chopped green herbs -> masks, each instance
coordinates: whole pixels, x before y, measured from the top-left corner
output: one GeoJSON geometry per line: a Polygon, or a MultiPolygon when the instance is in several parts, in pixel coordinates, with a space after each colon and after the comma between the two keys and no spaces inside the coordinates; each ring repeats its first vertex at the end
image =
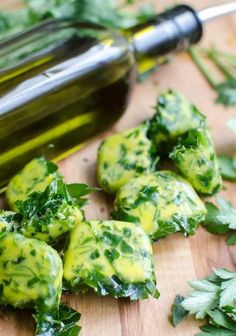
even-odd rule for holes
{"type": "MultiPolygon", "coordinates": [[[[236,299],[236,273],[225,269],[215,269],[209,277],[200,280],[188,281],[193,290],[184,300],[181,296],[180,299],[176,299],[173,307],[177,307],[177,312],[181,312],[180,317],[183,317],[185,312],[195,315],[196,319],[202,319],[206,318],[208,324],[199,328],[204,332],[202,333],[198,333],[196,336],[210,335],[215,336],[232,336],[236,334],[236,311],[235,307],[236,299]],[[183,310],[180,310],[182,306],[183,310]]],[[[177,314],[177,321],[181,320],[177,314]]],[[[176,313],[173,309],[173,314],[176,313]]],[[[173,315],[173,320],[176,316],[173,315]]]]}
{"type": "Polygon", "coordinates": [[[36,331],[35,336],[77,336],[81,328],[77,324],[80,318],[80,314],[73,309],[65,305],[61,304],[58,308],[51,312],[42,314],[43,313],[37,312],[33,315],[36,323],[36,331]]]}
{"type": "Polygon", "coordinates": [[[222,188],[222,181],[219,164],[215,152],[213,143],[209,131],[206,127],[200,127],[200,128],[189,130],[184,136],[180,138],[177,144],[170,155],[170,157],[180,171],[193,186],[197,192],[206,195],[212,195],[222,188]]]}
{"type": "Polygon", "coordinates": [[[195,233],[199,223],[204,220],[206,211],[204,205],[190,184],[180,176],[170,171],[161,171],[150,174],[147,174],[131,180],[121,188],[117,194],[115,201],[115,209],[112,213],[113,218],[130,222],[142,227],[147,234],[154,240],[161,238],[178,231],[182,232],[187,236],[195,233]]]}
{"type": "Polygon", "coordinates": [[[57,244],[60,239],[78,223],[83,220],[83,212],[81,209],[87,202],[87,198],[83,197],[95,189],[91,189],[85,184],[64,184],[62,175],[58,173],[58,167],[44,158],[40,157],[33,160],[24,167],[24,169],[12,178],[7,189],[7,197],[10,205],[20,213],[21,217],[19,223],[18,231],[30,238],[36,238],[44,241],[50,244],[57,244]]]}
{"type": "Polygon", "coordinates": [[[129,223],[114,221],[91,221],[79,224],[71,231],[69,243],[64,255],[64,277],[69,288],[77,292],[83,291],[87,288],[93,288],[95,292],[101,295],[111,295],[116,298],[121,297],[128,297],[132,300],[142,299],[146,298],[150,295],[157,298],[159,295],[156,286],[156,280],[154,270],[152,248],[149,240],[145,233],[140,229],[129,223]]]}
{"type": "MultiPolygon", "coordinates": [[[[37,238],[37,239],[42,240],[50,244],[55,244],[59,238],[72,229],[77,223],[81,222],[83,218],[83,214],[76,204],[76,199],[72,196],[75,195],[69,192],[73,191],[77,197],[80,193],[80,188],[83,195],[85,190],[89,191],[86,186],[78,184],[73,186],[73,188],[69,188],[62,180],[58,181],[54,181],[46,188],[44,192],[35,192],[28,197],[25,201],[17,201],[16,205],[23,218],[21,224],[21,232],[27,237],[37,238]]],[[[82,204],[84,204],[84,199],[81,200],[82,204]]]]}
{"type": "Polygon", "coordinates": [[[218,204],[220,205],[220,208],[219,208],[213,204],[208,202],[205,204],[207,211],[206,219],[203,223],[203,224],[209,232],[213,233],[214,234],[224,234],[229,233],[233,235],[228,239],[227,243],[230,245],[234,244],[234,242],[236,242],[235,236],[236,224],[236,209],[233,208],[231,204],[220,197],[217,197],[218,204]]]}
{"type": "Polygon", "coordinates": [[[16,232],[19,230],[22,217],[21,215],[11,211],[8,211],[0,210],[0,233],[5,232],[16,232]]]}

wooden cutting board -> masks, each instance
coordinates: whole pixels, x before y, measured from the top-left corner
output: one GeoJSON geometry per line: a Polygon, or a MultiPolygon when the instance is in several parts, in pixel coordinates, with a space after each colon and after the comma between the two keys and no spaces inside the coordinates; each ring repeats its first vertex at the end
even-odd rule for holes
{"type": "MultiPolygon", "coordinates": [[[[102,298],[92,293],[81,296],[69,296],[63,299],[81,313],[82,336],[191,336],[199,331],[198,325],[194,319],[189,318],[175,329],[168,322],[171,305],[177,293],[188,294],[189,288],[186,282],[191,279],[205,276],[211,272],[212,267],[226,267],[236,272],[236,247],[227,247],[225,238],[212,235],[200,228],[195,236],[187,239],[177,233],[153,245],[158,285],[161,296],[158,300],[150,299],[134,303],[124,300],[117,300],[108,297],[102,298]]],[[[226,121],[231,117],[236,117],[236,107],[226,109],[214,103],[215,95],[196,68],[187,54],[181,54],[173,60],[173,62],[163,67],[142,84],[137,84],[134,90],[130,105],[125,115],[113,129],[91,141],[84,149],[60,163],[60,167],[68,182],[86,182],[93,186],[97,185],[96,176],[96,151],[101,140],[114,132],[120,131],[136,125],[144,119],[152,115],[156,97],[159,92],[168,88],[178,89],[188,96],[208,117],[209,123],[218,152],[236,154],[236,135],[227,128],[226,121]]],[[[236,53],[236,15],[207,24],[205,31],[205,37],[203,43],[207,45],[213,43],[222,48],[236,53]]],[[[28,311],[18,312],[8,312],[0,317],[0,336],[28,336],[33,335],[33,322],[28,311]]],[[[90,204],[86,210],[86,214],[89,219],[108,218],[112,203],[111,198],[102,193],[98,193],[92,196],[90,204]]],[[[236,184],[224,183],[227,189],[222,193],[236,205],[236,184]]],[[[187,2],[199,9],[220,2],[212,0],[193,0],[187,2]]],[[[157,4],[157,10],[162,9],[174,1],[159,0],[157,4]]]]}

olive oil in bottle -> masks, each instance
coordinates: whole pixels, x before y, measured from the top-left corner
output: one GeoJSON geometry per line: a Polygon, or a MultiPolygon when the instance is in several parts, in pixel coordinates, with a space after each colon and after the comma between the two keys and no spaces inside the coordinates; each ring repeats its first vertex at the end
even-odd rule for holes
{"type": "Polygon", "coordinates": [[[69,154],[90,137],[115,122],[122,114],[126,106],[131,85],[133,57],[124,38],[104,30],[66,21],[58,21],[45,24],[29,33],[21,36],[13,41],[7,42],[0,49],[0,63],[1,67],[0,88],[0,179],[1,186],[29,160],[38,155],[45,155],[50,159],[59,158],[69,154]]]}
{"type": "Polygon", "coordinates": [[[144,25],[140,25],[122,33],[111,32],[97,25],[80,23],[68,20],[55,20],[44,23],[0,43],[0,187],[4,186],[11,176],[35,156],[44,155],[49,159],[60,159],[78,149],[90,137],[107,128],[121,117],[127,105],[135,76],[135,60],[141,64],[155,61],[157,57],[177,48],[182,40],[174,42],[178,34],[190,42],[197,42],[201,36],[200,23],[191,7],[181,6],[162,16],[158,16],[144,25]],[[198,34],[187,35],[188,30],[175,31],[177,26],[172,24],[170,18],[171,13],[177,17],[194,22],[193,29],[198,29],[198,34]],[[167,27],[163,26],[166,17],[167,27]],[[157,32],[160,28],[163,34],[157,32]],[[166,33],[167,40],[163,41],[166,33]]]}

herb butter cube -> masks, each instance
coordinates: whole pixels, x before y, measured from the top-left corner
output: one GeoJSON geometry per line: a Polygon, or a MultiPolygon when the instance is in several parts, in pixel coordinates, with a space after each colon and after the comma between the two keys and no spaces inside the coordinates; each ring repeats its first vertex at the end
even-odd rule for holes
{"type": "MultiPolygon", "coordinates": [[[[44,192],[36,192],[32,194],[24,201],[17,201],[16,204],[20,213],[23,217],[21,224],[21,233],[25,236],[42,240],[50,244],[57,243],[58,239],[73,228],[77,223],[81,222],[83,218],[83,214],[70,193],[69,186],[62,181],[54,181],[46,188],[44,192]]],[[[73,184],[73,189],[80,188],[81,184],[73,184]]]]}
{"type": "Polygon", "coordinates": [[[0,284],[1,292],[0,303],[5,305],[9,304],[15,307],[23,308],[26,307],[38,307],[42,311],[48,311],[54,307],[58,306],[61,295],[62,281],[62,262],[56,251],[46,244],[37,240],[27,238],[20,234],[16,233],[9,233],[5,232],[0,234],[0,284]]]}
{"type": "Polygon", "coordinates": [[[222,178],[218,161],[210,134],[207,128],[200,128],[191,130],[180,139],[178,145],[173,150],[170,156],[181,173],[192,185],[196,191],[204,195],[211,195],[217,192],[222,186],[222,178]]]}
{"type": "Polygon", "coordinates": [[[150,141],[147,137],[148,124],[142,124],[137,127],[115,135],[111,136],[103,141],[98,152],[98,180],[101,187],[108,193],[114,194],[118,191],[120,187],[126,183],[132,178],[141,174],[150,172],[152,169],[152,165],[153,161],[151,151],[152,153],[152,146],[150,141]]]}
{"type": "Polygon", "coordinates": [[[53,181],[61,177],[57,170],[59,168],[51,162],[47,161],[44,157],[38,157],[33,160],[26,165],[22,170],[11,179],[8,185],[6,193],[6,197],[9,205],[12,210],[16,211],[15,203],[19,200],[26,200],[27,196],[36,191],[44,191],[47,186],[53,181]]]}
{"type": "Polygon", "coordinates": [[[84,222],[76,226],[70,233],[70,240],[64,258],[64,277],[71,287],[78,291],[81,289],[92,287],[99,295],[105,295],[110,294],[116,298],[121,297],[129,297],[133,300],[147,298],[149,294],[157,298],[158,294],[156,287],[156,280],[154,270],[152,248],[149,239],[143,230],[129,223],[109,220],[103,221],[94,221],[84,222]]]}
{"type": "Polygon", "coordinates": [[[143,229],[153,240],[167,236],[169,234],[180,231],[186,235],[194,234],[199,222],[205,218],[206,210],[204,205],[190,184],[176,173],[169,171],[160,171],[154,173],[141,176],[131,180],[118,191],[115,201],[115,210],[111,216],[116,219],[132,222],[143,229]]]}
{"type": "Polygon", "coordinates": [[[192,103],[189,102],[184,96],[179,93],[175,91],[169,90],[169,91],[159,96],[156,107],[156,113],[151,121],[150,130],[150,137],[161,151],[162,147],[166,152],[167,147],[163,145],[168,144],[168,147],[171,147],[171,145],[175,144],[177,137],[185,133],[190,129],[200,126],[200,122],[204,122],[205,118],[192,103]]]}

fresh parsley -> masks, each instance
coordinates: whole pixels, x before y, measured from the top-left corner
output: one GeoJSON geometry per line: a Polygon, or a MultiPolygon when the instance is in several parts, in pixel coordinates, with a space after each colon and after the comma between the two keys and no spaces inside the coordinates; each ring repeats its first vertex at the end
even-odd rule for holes
{"type": "Polygon", "coordinates": [[[236,64],[236,56],[232,55],[225,54],[219,51],[218,49],[214,48],[209,49],[204,52],[205,56],[207,56],[209,60],[213,62],[214,64],[221,72],[225,77],[223,81],[219,83],[217,81],[208,68],[204,62],[202,58],[202,53],[195,48],[191,47],[189,52],[193,60],[197,66],[200,71],[218,95],[216,102],[222,104],[226,106],[231,106],[236,105],[236,74],[234,75],[233,69],[235,72],[236,64]]]}
{"type": "Polygon", "coordinates": [[[221,174],[224,180],[236,181],[236,158],[222,154],[218,156],[218,160],[220,165],[221,170],[221,174]]]}
{"type": "Polygon", "coordinates": [[[24,6],[22,9],[15,11],[1,12],[0,17],[0,36],[5,37],[19,32],[45,20],[53,18],[60,18],[64,17],[71,18],[81,21],[87,21],[105,26],[109,28],[122,29],[127,28],[138,23],[141,23],[153,17],[155,14],[154,8],[149,4],[140,7],[136,13],[132,13],[126,9],[127,7],[136,1],[124,1],[120,6],[116,0],[66,0],[23,0],[24,6]]]}
{"type": "Polygon", "coordinates": [[[36,322],[36,331],[35,336],[77,336],[79,333],[81,328],[77,324],[80,318],[80,314],[73,309],[65,305],[61,304],[58,309],[51,313],[37,313],[33,316],[36,322]]]}
{"type": "Polygon", "coordinates": [[[193,290],[185,299],[178,294],[172,308],[172,324],[175,326],[184,318],[187,313],[195,315],[196,319],[206,319],[207,324],[199,328],[203,331],[194,336],[236,336],[236,309],[235,305],[236,301],[236,273],[225,269],[215,269],[211,275],[204,279],[190,281],[189,284],[193,290]]]}
{"type": "Polygon", "coordinates": [[[21,227],[20,232],[27,237],[37,238],[53,245],[57,244],[64,236],[68,232],[79,222],[83,219],[83,210],[80,209],[87,203],[87,198],[83,197],[92,190],[85,184],[65,184],[62,179],[51,182],[43,192],[35,192],[28,196],[27,200],[21,201],[17,201],[16,204],[19,212],[22,216],[21,227]]]}
{"type": "Polygon", "coordinates": [[[183,296],[179,295],[177,295],[173,304],[172,307],[171,322],[174,327],[175,327],[184,319],[187,314],[187,312],[184,307],[183,307],[181,303],[183,302],[185,298],[183,296]]]}
{"type": "Polygon", "coordinates": [[[231,203],[226,201],[221,197],[218,196],[217,199],[218,205],[221,207],[219,208],[215,205],[213,203],[207,202],[205,204],[207,210],[207,214],[205,220],[203,224],[209,232],[213,233],[214,234],[221,234],[232,233],[227,242],[230,246],[236,242],[235,232],[236,228],[236,209],[232,207],[231,203]]]}

